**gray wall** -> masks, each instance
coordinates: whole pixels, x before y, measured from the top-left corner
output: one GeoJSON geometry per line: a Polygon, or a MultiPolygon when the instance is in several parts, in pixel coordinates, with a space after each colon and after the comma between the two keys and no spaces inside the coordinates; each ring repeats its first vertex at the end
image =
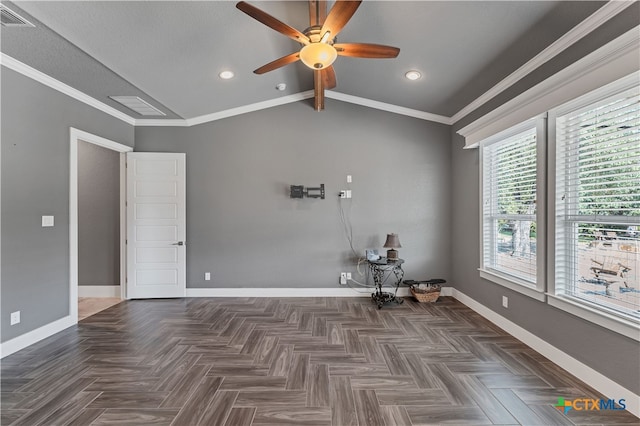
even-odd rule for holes
{"type": "Polygon", "coordinates": [[[185,152],[187,165],[187,286],[193,287],[337,287],[340,271],[356,272],[355,261],[340,223],[338,191],[347,188],[346,174],[353,175],[353,199],[342,202],[353,226],[354,247],[361,256],[366,248],[381,248],[387,233],[398,232],[403,248],[398,251],[406,261],[406,277],[416,278],[449,277],[450,157],[450,127],[331,100],[327,100],[326,111],[315,113],[308,102],[299,102],[188,128],[136,128],[136,151],[185,152]],[[289,199],[289,185],[317,186],[325,183],[327,195],[325,199],[289,199]],[[204,281],[204,272],[212,272],[212,281],[204,281]]]}
{"type": "Polygon", "coordinates": [[[97,145],[82,141],[78,145],[78,285],[120,285],[120,195],[120,153],[97,145]]]}
{"type": "Polygon", "coordinates": [[[2,124],[1,129],[1,245],[1,341],[6,341],[66,316],[69,312],[69,128],[73,127],[132,146],[134,135],[133,127],[6,68],[2,68],[1,89],[2,124]],[[41,228],[41,215],[55,215],[55,227],[41,228]],[[21,323],[10,327],[10,312],[21,310],[21,323]]]}
{"type": "Polygon", "coordinates": [[[452,257],[455,263],[452,269],[452,282],[454,287],[484,305],[637,394],[640,394],[640,345],[635,341],[596,325],[481,278],[477,270],[480,261],[479,216],[479,153],[477,149],[463,150],[464,140],[456,131],[520,93],[638,24],[638,5],[635,5],[587,37],[572,48],[558,56],[508,91],[454,125],[452,132],[452,163],[451,176],[453,196],[452,201],[452,257]],[[501,305],[501,295],[509,296],[509,309],[504,309],[501,305]]]}

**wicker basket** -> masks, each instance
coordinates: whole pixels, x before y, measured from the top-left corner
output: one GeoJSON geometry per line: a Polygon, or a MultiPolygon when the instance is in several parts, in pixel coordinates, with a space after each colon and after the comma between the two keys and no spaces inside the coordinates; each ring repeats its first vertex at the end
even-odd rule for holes
{"type": "Polygon", "coordinates": [[[414,286],[410,287],[411,294],[413,295],[418,302],[436,302],[440,295],[441,290],[441,286],[437,285],[433,285],[426,289],[420,289],[414,286]]]}

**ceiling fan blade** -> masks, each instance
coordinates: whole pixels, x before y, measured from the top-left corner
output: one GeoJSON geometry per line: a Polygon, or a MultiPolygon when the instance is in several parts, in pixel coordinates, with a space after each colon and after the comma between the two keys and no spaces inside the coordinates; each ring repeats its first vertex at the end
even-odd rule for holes
{"type": "Polygon", "coordinates": [[[323,87],[326,89],[331,89],[335,88],[337,84],[336,82],[336,78],[335,71],[333,66],[328,66],[330,67],[325,68],[320,71],[322,75],[323,83],[323,87]]]}
{"type": "Polygon", "coordinates": [[[334,44],[333,47],[336,48],[338,55],[343,56],[365,58],[394,58],[398,56],[400,49],[395,47],[375,44],[359,43],[344,43],[342,44],[334,44]]]}
{"type": "Polygon", "coordinates": [[[309,0],[309,12],[310,26],[318,25],[322,25],[326,18],[327,14],[327,0],[309,0]]]}
{"type": "Polygon", "coordinates": [[[309,39],[302,33],[261,10],[243,1],[241,1],[235,5],[240,10],[258,21],[280,33],[285,35],[300,43],[307,44],[309,43],[309,39]]]}
{"type": "Polygon", "coordinates": [[[253,71],[256,74],[263,74],[289,64],[295,62],[299,60],[299,52],[295,52],[275,60],[253,71]]]}
{"type": "Polygon", "coordinates": [[[353,15],[359,6],[362,0],[354,1],[345,1],[337,0],[328,15],[322,26],[321,33],[323,36],[328,30],[330,33],[330,37],[333,38],[340,32],[353,15]]]}
{"type": "Polygon", "coordinates": [[[324,90],[322,74],[322,70],[314,70],[314,108],[316,111],[320,111],[324,109],[324,90]]]}

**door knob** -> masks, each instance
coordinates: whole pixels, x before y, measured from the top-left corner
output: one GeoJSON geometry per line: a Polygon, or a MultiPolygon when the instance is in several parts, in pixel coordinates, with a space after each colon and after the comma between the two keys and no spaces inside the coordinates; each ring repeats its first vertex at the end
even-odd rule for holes
{"type": "Polygon", "coordinates": [[[184,242],[182,241],[180,241],[176,243],[171,244],[174,245],[183,246],[184,244],[184,242]]]}

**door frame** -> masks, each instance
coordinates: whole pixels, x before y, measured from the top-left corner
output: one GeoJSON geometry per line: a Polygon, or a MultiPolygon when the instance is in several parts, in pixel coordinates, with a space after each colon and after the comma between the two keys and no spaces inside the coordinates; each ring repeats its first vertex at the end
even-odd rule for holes
{"type": "Polygon", "coordinates": [[[119,208],[120,216],[120,297],[125,300],[127,295],[126,286],[126,220],[126,152],[133,152],[133,147],[122,144],[81,130],[70,127],[70,154],[69,229],[70,271],[69,278],[70,288],[69,292],[70,296],[69,314],[74,324],[78,322],[78,142],[82,141],[96,145],[118,152],[120,165],[119,172],[120,204],[119,208]]]}

